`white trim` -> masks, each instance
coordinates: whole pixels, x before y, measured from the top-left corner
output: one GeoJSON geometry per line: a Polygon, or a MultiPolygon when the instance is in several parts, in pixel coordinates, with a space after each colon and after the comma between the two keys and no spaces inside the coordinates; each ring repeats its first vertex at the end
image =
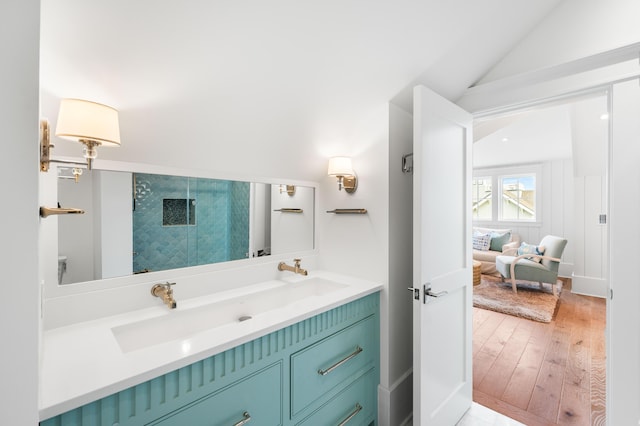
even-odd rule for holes
{"type": "Polygon", "coordinates": [[[602,298],[605,298],[607,293],[607,283],[606,279],[583,276],[572,274],[572,278],[571,293],[577,294],[602,298]]]}
{"type": "Polygon", "coordinates": [[[508,111],[525,110],[541,104],[549,104],[555,101],[582,96],[591,92],[605,90],[614,84],[640,77],[640,65],[638,59],[640,43],[635,43],[623,47],[541,69],[515,75],[469,88],[456,103],[474,114],[474,119],[492,116],[493,118],[508,111]]]}
{"type": "Polygon", "coordinates": [[[638,60],[638,52],[640,52],[640,42],[639,42],[595,54],[557,65],[526,72],[481,84],[472,86],[467,90],[465,94],[473,94],[485,92],[491,92],[499,90],[508,90],[545,82],[565,77],[570,77],[580,73],[597,70],[612,65],[621,63],[627,61],[638,60]]]}
{"type": "Polygon", "coordinates": [[[413,372],[413,368],[410,368],[397,379],[388,389],[383,387],[382,385],[378,385],[378,424],[383,425],[387,425],[406,424],[407,421],[412,419],[412,415],[413,372]],[[407,402],[405,412],[397,412],[402,409],[403,402],[407,402]],[[398,418],[403,415],[405,418],[398,418]]]}

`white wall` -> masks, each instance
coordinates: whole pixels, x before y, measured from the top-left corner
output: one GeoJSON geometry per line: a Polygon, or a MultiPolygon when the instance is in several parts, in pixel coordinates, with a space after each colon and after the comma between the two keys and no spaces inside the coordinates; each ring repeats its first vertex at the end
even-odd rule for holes
{"type": "Polygon", "coordinates": [[[388,362],[383,368],[379,396],[380,425],[400,425],[412,413],[412,371],[413,367],[412,350],[412,315],[413,309],[411,296],[406,289],[412,286],[413,269],[412,240],[412,211],[413,175],[401,171],[402,156],[413,152],[413,115],[393,104],[389,104],[389,247],[389,273],[386,306],[388,313],[388,320],[385,326],[388,337],[380,348],[388,362]]]}
{"type": "Polygon", "coordinates": [[[3,242],[0,246],[0,264],[2,268],[2,296],[5,303],[0,311],[0,338],[2,342],[0,373],[0,423],[8,425],[35,425],[38,421],[39,291],[38,277],[38,191],[38,173],[37,169],[39,101],[38,85],[39,23],[39,0],[8,0],[0,3],[0,38],[5,41],[0,48],[4,63],[0,71],[0,91],[3,95],[0,101],[0,126],[3,140],[0,158],[0,179],[3,183],[3,207],[0,211],[0,219],[3,242]]]}
{"type": "Polygon", "coordinates": [[[271,185],[270,199],[271,209],[270,215],[271,249],[271,254],[293,253],[314,248],[314,218],[315,214],[314,203],[314,188],[297,186],[294,195],[288,195],[286,191],[280,191],[280,185],[271,185]],[[302,213],[291,213],[275,211],[288,208],[302,209],[302,213]]]}
{"type": "Polygon", "coordinates": [[[607,181],[606,176],[608,156],[608,120],[603,120],[599,117],[608,110],[606,95],[577,102],[572,105],[571,121],[574,171],[575,229],[573,245],[575,257],[572,286],[572,292],[582,294],[602,297],[606,295],[608,280],[608,246],[607,225],[599,222],[599,215],[607,213],[607,181]]]}
{"type": "MultiPolygon", "coordinates": [[[[389,253],[389,110],[387,105],[382,105],[370,112],[368,119],[357,124],[351,137],[347,139],[340,149],[327,150],[327,157],[341,155],[351,156],[354,169],[358,177],[358,190],[350,195],[343,190],[339,192],[335,177],[326,177],[327,159],[323,161],[324,176],[320,180],[319,218],[315,219],[319,222],[318,247],[320,251],[319,264],[321,268],[374,280],[382,283],[385,287],[381,293],[381,388],[389,389],[389,366],[394,355],[404,349],[391,347],[390,342],[390,326],[395,320],[395,312],[391,310],[388,278],[390,269],[388,261],[389,253]],[[325,213],[336,208],[367,208],[367,215],[340,215],[325,213]]],[[[380,405],[389,406],[388,395],[381,395],[386,400],[380,405]]]]}
{"type": "Polygon", "coordinates": [[[387,105],[381,105],[371,112],[366,121],[358,123],[358,127],[340,147],[332,149],[322,161],[323,176],[319,179],[320,184],[319,229],[318,244],[321,254],[321,267],[339,272],[360,276],[364,278],[385,282],[388,272],[387,258],[388,246],[388,111],[387,105]],[[358,189],[352,195],[338,189],[336,178],[327,176],[328,157],[340,155],[351,156],[354,169],[358,177],[358,189]],[[365,215],[339,215],[324,213],[335,208],[366,208],[369,212],[365,215]]]}

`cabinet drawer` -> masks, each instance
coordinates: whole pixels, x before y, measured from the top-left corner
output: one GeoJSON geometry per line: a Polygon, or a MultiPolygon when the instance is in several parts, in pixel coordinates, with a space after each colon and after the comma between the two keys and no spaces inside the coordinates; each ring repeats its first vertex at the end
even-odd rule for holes
{"type": "Polygon", "coordinates": [[[246,423],[270,426],[282,425],[282,363],[278,362],[260,371],[171,413],[150,424],[154,425],[171,426],[169,425],[182,426],[186,425],[193,426],[199,425],[216,426],[231,426],[241,424],[243,419],[248,419],[246,423]]]}
{"type": "Polygon", "coordinates": [[[376,325],[375,317],[371,316],[311,346],[296,353],[291,356],[291,412],[293,417],[310,404],[340,384],[346,385],[345,380],[371,367],[375,360],[375,354],[378,350],[376,338],[376,325]]]}
{"type": "Polygon", "coordinates": [[[349,426],[355,426],[368,425],[374,420],[377,409],[376,400],[376,383],[374,370],[370,370],[368,373],[362,376],[309,416],[296,425],[313,426],[336,426],[340,425],[349,426]]]}

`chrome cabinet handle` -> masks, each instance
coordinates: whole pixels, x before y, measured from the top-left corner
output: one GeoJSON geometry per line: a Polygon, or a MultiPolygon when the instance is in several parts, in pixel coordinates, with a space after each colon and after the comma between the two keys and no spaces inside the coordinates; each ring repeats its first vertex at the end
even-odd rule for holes
{"type": "Polygon", "coordinates": [[[236,423],[235,422],[233,426],[242,426],[249,422],[252,419],[250,415],[246,410],[243,414],[243,419],[236,423]]]}
{"type": "Polygon", "coordinates": [[[329,367],[325,369],[320,369],[318,370],[318,374],[324,376],[328,374],[340,366],[356,356],[364,350],[358,345],[355,351],[343,359],[337,362],[329,367]]]}
{"type": "Polygon", "coordinates": [[[339,426],[343,426],[349,422],[352,419],[362,410],[362,406],[358,403],[356,403],[354,411],[347,417],[344,420],[337,425],[339,426]]]}

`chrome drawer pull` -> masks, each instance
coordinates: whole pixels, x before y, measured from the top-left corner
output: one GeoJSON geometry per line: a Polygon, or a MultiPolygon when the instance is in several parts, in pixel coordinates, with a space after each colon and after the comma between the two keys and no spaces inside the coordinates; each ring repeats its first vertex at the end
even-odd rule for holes
{"type": "Polygon", "coordinates": [[[339,426],[343,426],[346,424],[362,410],[362,406],[358,403],[357,402],[354,411],[346,418],[341,422],[337,425],[339,426]]]}
{"type": "Polygon", "coordinates": [[[322,375],[323,376],[328,374],[340,366],[356,356],[364,350],[359,346],[357,346],[355,351],[351,354],[326,369],[322,369],[318,370],[318,374],[322,375]]]}
{"type": "Polygon", "coordinates": [[[243,414],[243,419],[233,425],[234,426],[242,426],[249,422],[252,419],[250,415],[246,410],[243,414]]]}

